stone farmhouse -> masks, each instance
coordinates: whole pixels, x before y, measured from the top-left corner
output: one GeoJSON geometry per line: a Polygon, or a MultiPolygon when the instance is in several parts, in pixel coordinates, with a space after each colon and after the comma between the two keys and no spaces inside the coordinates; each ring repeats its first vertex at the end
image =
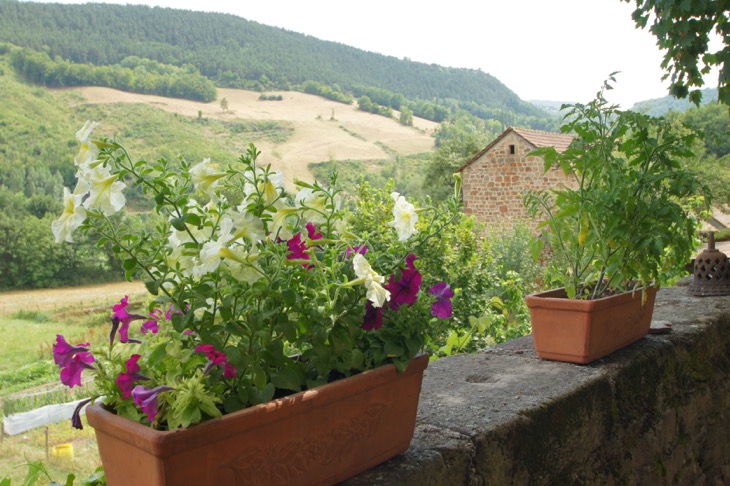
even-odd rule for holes
{"type": "Polygon", "coordinates": [[[528,221],[530,218],[522,202],[523,194],[530,189],[547,189],[566,184],[568,180],[559,168],[552,168],[547,173],[543,171],[544,163],[542,157],[526,156],[534,149],[553,145],[558,152],[565,151],[575,135],[509,127],[500,135],[459,169],[462,176],[464,212],[475,217],[480,222],[490,226],[511,227],[519,221],[528,221]]]}

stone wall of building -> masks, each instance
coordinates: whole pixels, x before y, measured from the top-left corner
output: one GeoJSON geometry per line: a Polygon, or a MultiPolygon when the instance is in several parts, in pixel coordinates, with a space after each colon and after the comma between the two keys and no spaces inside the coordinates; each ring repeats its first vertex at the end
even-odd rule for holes
{"type": "Polygon", "coordinates": [[[541,360],[534,353],[531,335],[511,341],[481,353],[451,356],[432,362],[426,370],[419,406],[416,433],[408,451],[344,483],[349,486],[595,485],[670,485],[717,486],[730,484],[730,297],[691,297],[683,286],[659,290],[653,320],[672,324],[672,333],[647,336],[636,343],[587,366],[541,360]]]}
{"type": "Polygon", "coordinates": [[[474,215],[477,220],[488,225],[497,225],[510,227],[518,220],[527,221],[531,220],[523,204],[523,194],[530,189],[536,190],[554,188],[566,183],[568,180],[559,169],[554,169],[544,172],[542,158],[526,156],[534,148],[521,137],[513,132],[508,134],[480,157],[462,171],[464,212],[469,215],[474,215]]]}

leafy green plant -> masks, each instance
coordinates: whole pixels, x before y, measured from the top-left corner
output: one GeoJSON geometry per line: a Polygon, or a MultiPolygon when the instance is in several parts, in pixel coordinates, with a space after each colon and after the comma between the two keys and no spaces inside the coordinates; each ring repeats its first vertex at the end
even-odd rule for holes
{"type": "Polygon", "coordinates": [[[691,155],[692,134],[679,133],[665,120],[618,109],[605,100],[604,91],[611,88],[612,75],[591,103],[568,105],[562,132],[574,132],[577,136],[564,152],[559,153],[552,147],[537,149],[530,154],[543,157],[545,171],[557,165],[570,179],[566,186],[548,191],[533,191],[526,194],[525,203],[531,215],[543,217],[540,227],[546,230],[543,238],[535,240],[539,251],[546,242],[550,250],[550,282],[564,286],[569,297],[591,299],[635,288],[670,283],[681,275],[694,250],[699,223],[696,212],[709,203],[709,198],[694,173],[684,168],[681,161],[691,155]]]}
{"type": "Polygon", "coordinates": [[[438,321],[450,317],[452,291],[446,283],[433,278],[416,260],[461,214],[456,194],[447,206],[417,208],[395,192],[389,202],[390,219],[374,230],[389,234],[388,244],[375,244],[369,231],[358,234],[345,219],[336,174],[327,186],[297,181],[297,195],[286,193],[282,174],[257,164],[258,151],[252,144],[241,158],[223,169],[205,160],[193,166],[184,160],[174,166],[165,159],[133,161],[124,147],[110,140],[92,141],[88,138],[97,124],[89,122],[76,134],[82,147],[76,159],[78,182],[73,192],[65,190],[63,214],[51,225],[57,242],[72,242],[75,230],[98,234],[100,244],[109,243],[129,278],[139,275],[145,280],[152,300],[146,312],[134,309],[126,296],[113,308],[111,337],[104,345],[70,344],[59,334],[52,350],[64,384],[77,387],[85,370],[93,375],[93,399],[100,398],[119,415],[162,429],[174,429],[188,426],[286,394],[318,386],[334,379],[392,363],[401,371],[423,349],[438,321]],[[149,194],[162,221],[153,230],[119,223],[113,216],[123,209],[128,182],[149,194]],[[144,321],[138,331],[130,326],[134,321],[144,321]],[[416,228],[419,219],[428,222],[416,228]]]}
{"type": "MultiPolygon", "coordinates": [[[[85,479],[82,479],[80,483],[76,483],[76,476],[73,474],[68,474],[65,481],[61,483],[54,481],[42,461],[29,461],[27,464],[28,471],[23,481],[23,486],[34,486],[39,480],[44,479],[48,480],[50,486],[73,486],[77,484],[80,486],[106,486],[106,481],[102,466],[98,468],[95,472],[85,479]]],[[[0,486],[11,486],[11,478],[5,478],[0,481],[0,486]]]]}

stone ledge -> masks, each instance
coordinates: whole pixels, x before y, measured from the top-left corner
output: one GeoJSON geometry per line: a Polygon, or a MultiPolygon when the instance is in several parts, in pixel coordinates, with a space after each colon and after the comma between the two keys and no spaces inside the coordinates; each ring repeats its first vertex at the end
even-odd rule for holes
{"type": "Polygon", "coordinates": [[[408,451],[342,484],[349,486],[388,485],[613,484],[730,484],[730,297],[691,298],[684,287],[672,287],[658,292],[653,320],[670,321],[673,330],[670,334],[650,335],[635,344],[587,366],[540,360],[535,354],[530,335],[477,354],[452,356],[431,363],[424,377],[415,436],[408,451]]]}

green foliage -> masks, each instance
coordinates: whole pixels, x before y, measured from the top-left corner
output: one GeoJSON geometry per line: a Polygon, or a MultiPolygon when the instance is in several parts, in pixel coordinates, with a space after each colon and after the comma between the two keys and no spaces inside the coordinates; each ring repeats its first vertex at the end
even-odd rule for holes
{"type": "Polygon", "coordinates": [[[651,22],[650,30],[657,39],[657,45],[665,52],[662,67],[666,72],[662,79],[671,79],[670,93],[678,98],[685,98],[689,95],[689,100],[699,105],[702,95],[698,89],[689,89],[702,87],[704,83],[703,77],[715,66],[719,68],[718,99],[726,105],[730,104],[730,59],[730,22],[727,15],[730,10],[730,0],[702,0],[698,1],[678,0],[622,0],[628,3],[636,3],[632,17],[638,27],[644,28],[651,22]],[[717,51],[710,50],[710,36],[714,33],[720,37],[722,45],[717,51]]]}
{"type": "MultiPolygon", "coordinates": [[[[47,480],[50,486],[74,486],[76,478],[74,474],[68,474],[65,481],[61,483],[54,481],[42,461],[29,461],[27,464],[28,471],[23,481],[23,486],[32,486],[38,483],[39,480],[47,480]]],[[[78,486],[106,486],[106,481],[104,472],[101,466],[93,474],[86,478],[81,480],[78,486]]],[[[11,480],[8,478],[0,480],[0,486],[11,486],[11,480]]]]}
{"type": "MultiPolygon", "coordinates": [[[[11,394],[31,387],[53,382],[58,378],[58,370],[51,361],[45,360],[25,365],[4,369],[0,369],[0,396],[5,397],[11,394]]],[[[29,355],[26,351],[25,355],[26,361],[29,355]]]]}
{"type": "Polygon", "coordinates": [[[547,191],[532,191],[525,196],[525,203],[532,215],[544,218],[540,226],[546,230],[545,237],[550,249],[550,274],[556,283],[565,288],[569,297],[592,298],[604,296],[607,291],[623,291],[639,286],[664,285],[681,276],[685,265],[692,258],[699,223],[692,209],[710,201],[702,201],[703,189],[695,174],[683,167],[682,160],[692,156],[693,135],[679,132],[667,121],[628,111],[621,111],[606,101],[602,93],[611,87],[607,81],[594,100],[587,104],[570,105],[562,132],[576,132],[577,137],[564,152],[558,153],[553,146],[536,150],[530,154],[543,157],[545,170],[558,166],[571,179],[566,187],[547,191]]]}
{"type": "Polygon", "coordinates": [[[14,49],[11,53],[11,63],[15,70],[32,83],[55,87],[92,85],[114,88],[119,90],[206,102],[213,101],[216,96],[216,88],[210,80],[202,76],[191,66],[180,68],[133,56],[123,59],[120,64],[109,66],[96,66],[90,63],[80,64],[67,61],[59,57],[52,59],[46,52],[38,52],[31,49],[14,49]]]}
{"type": "MultiPolygon", "coordinates": [[[[456,352],[473,351],[529,332],[529,319],[523,296],[533,289],[516,271],[526,271],[528,256],[527,234],[524,228],[513,234],[494,233],[483,241],[479,237],[481,231],[472,218],[461,215],[453,222],[450,230],[441,232],[434,238],[430,238],[413,252],[418,256],[416,264],[423,274],[430,277],[421,284],[426,288],[438,281],[448,281],[456,294],[452,300],[454,317],[446,324],[433,318],[431,324],[439,329],[428,344],[428,351],[438,356],[456,352]]],[[[375,188],[365,181],[360,184],[349,219],[355,231],[366,235],[370,245],[376,248],[393,244],[393,236],[387,230],[387,222],[392,219],[392,192],[395,187],[392,179],[384,188],[375,188]]],[[[442,225],[445,221],[438,219],[421,222],[422,225],[442,225]]]]}
{"type": "MultiPolygon", "coordinates": [[[[93,399],[101,398],[117,414],[159,428],[186,427],[224,412],[230,412],[271,399],[276,390],[298,391],[390,363],[402,371],[427,342],[438,322],[450,317],[451,311],[429,318],[434,303],[450,305],[450,296],[422,290],[419,283],[401,282],[416,271],[410,258],[411,248],[424,248],[438,236],[450,234],[450,225],[461,212],[456,198],[441,208],[424,208],[422,217],[432,221],[414,234],[409,223],[416,218],[415,208],[401,197],[392,209],[397,224],[383,224],[383,230],[398,237],[386,246],[372,244],[368,234],[356,235],[343,218],[336,174],[326,186],[296,181],[299,192],[292,196],[284,190],[282,176],[256,163],[259,153],[253,145],[237,161],[220,168],[208,160],[192,165],[183,159],[173,163],[163,158],[151,162],[131,159],[126,149],[110,139],[90,142],[87,137],[97,124],[89,122],[79,131],[82,148],[77,157],[79,184],[74,194],[64,194],[64,213],[52,226],[57,241],[69,241],[74,231],[95,232],[99,240],[110,243],[127,276],[142,275],[153,300],[147,310],[160,331],[143,336],[134,344],[117,345],[113,331],[110,342],[92,346],[93,399]],[[155,228],[133,227],[112,218],[125,204],[121,195],[127,184],[138,187],[153,200],[160,219],[155,228]],[[160,405],[153,411],[141,408],[134,391],[121,389],[117,380],[120,373],[132,373],[132,365],[147,378],[143,386],[160,405]],[[367,256],[356,250],[367,245],[367,256]]],[[[115,309],[114,325],[148,317],[123,310],[129,304],[125,297],[115,309]]],[[[59,335],[54,351],[67,349],[59,335]]]]}
{"type": "Polygon", "coordinates": [[[443,201],[450,195],[454,173],[481,150],[500,133],[501,127],[496,121],[486,122],[466,113],[461,113],[447,122],[443,122],[436,133],[436,149],[425,168],[424,191],[435,201],[443,201]]]}
{"type": "Polygon", "coordinates": [[[358,108],[359,110],[371,113],[376,114],[390,118],[392,117],[392,110],[390,107],[377,104],[372,102],[369,97],[363,96],[358,99],[358,108]]]}

